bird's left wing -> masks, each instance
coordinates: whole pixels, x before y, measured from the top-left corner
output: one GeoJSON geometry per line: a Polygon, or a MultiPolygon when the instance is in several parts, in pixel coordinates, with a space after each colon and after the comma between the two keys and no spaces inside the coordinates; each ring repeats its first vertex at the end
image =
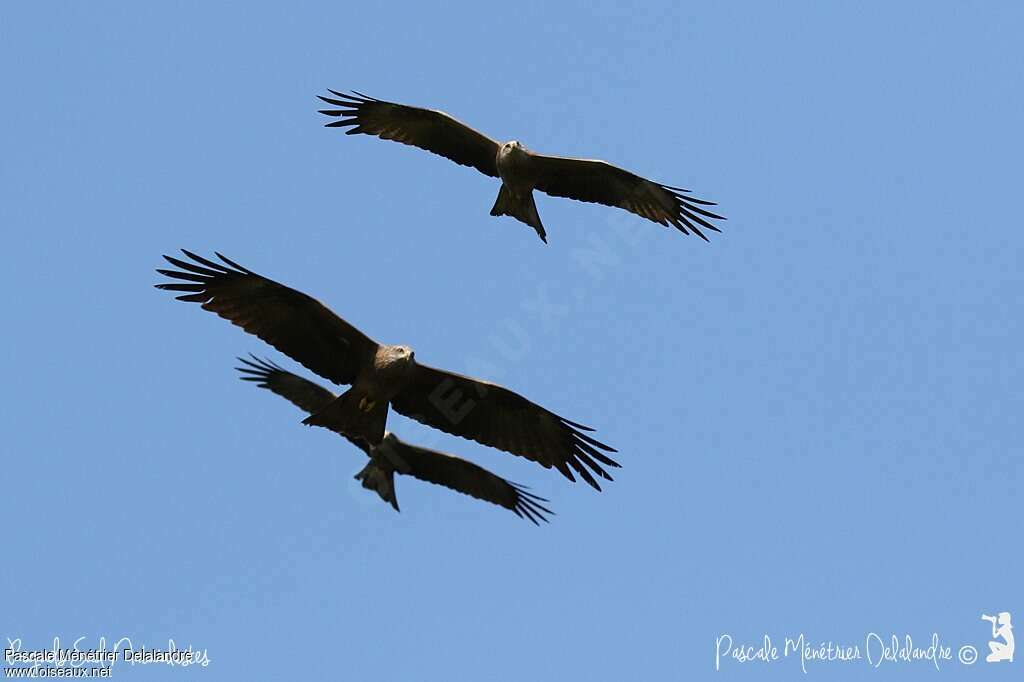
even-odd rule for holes
{"type": "Polygon", "coordinates": [[[613,480],[601,465],[619,467],[617,463],[600,451],[615,452],[612,448],[583,433],[591,429],[563,418],[500,386],[450,372],[417,364],[404,387],[392,400],[393,409],[404,415],[440,430],[521,456],[536,462],[547,468],[554,466],[568,479],[575,481],[571,468],[593,487],[601,490],[591,472],[608,480],[613,480]]]}
{"type": "Polygon", "coordinates": [[[417,147],[444,157],[458,164],[473,167],[490,177],[498,177],[496,155],[500,144],[444,112],[378,100],[358,93],[350,94],[329,90],[336,98],[318,96],[322,101],[340,108],[320,110],[319,113],[340,119],[326,124],[327,127],[351,127],[345,134],[367,134],[417,147]]]}
{"type": "Polygon", "coordinates": [[[524,487],[513,483],[469,461],[439,452],[406,443],[392,435],[390,442],[396,456],[400,458],[405,466],[398,469],[400,473],[412,476],[421,480],[446,487],[457,492],[504,507],[536,524],[540,521],[547,521],[544,515],[554,513],[540,503],[548,501],[528,492],[524,487]]]}
{"type": "Polygon", "coordinates": [[[667,186],[646,179],[604,161],[542,155],[531,152],[532,168],[535,175],[537,189],[550,195],[621,208],[664,226],[672,225],[687,235],[690,231],[707,241],[700,227],[717,232],[721,231],[709,219],[725,220],[721,216],[701,207],[716,204],[689,196],[689,190],[667,186]]]}
{"type": "Polygon", "coordinates": [[[266,359],[262,359],[250,354],[251,359],[237,358],[244,366],[234,368],[242,374],[240,378],[244,381],[255,382],[258,387],[267,389],[284,398],[304,411],[312,414],[325,408],[338,397],[335,393],[320,385],[292,373],[266,359]]]}
{"type": "MultiPolygon", "coordinates": [[[[237,358],[244,366],[234,368],[242,374],[240,378],[244,381],[254,382],[258,387],[267,389],[287,400],[309,414],[317,413],[329,405],[338,397],[335,393],[314,382],[294,374],[268,360],[258,358],[250,354],[251,359],[237,358]]],[[[371,456],[370,448],[364,440],[341,434],[353,444],[371,456]]]]}

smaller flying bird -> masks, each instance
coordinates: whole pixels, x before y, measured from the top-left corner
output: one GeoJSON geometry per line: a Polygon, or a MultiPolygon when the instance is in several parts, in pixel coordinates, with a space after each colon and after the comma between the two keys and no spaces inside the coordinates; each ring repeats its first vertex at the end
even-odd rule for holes
{"type": "Polygon", "coordinates": [[[534,188],[550,195],[621,208],[664,226],[671,225],[686,235],[690,231],[708,242],[700,228],[720,232],[709,220],[726,219],[704,208],[715,203],[689,196],[689,190],[656,183],[603,161],[543,155],[531,151],[515,139],[501,144],[443,112],[379,100],[356,92],[349,94],[327,89],[335,97],[317,96],[324,102],[338,108],[319,110],[321,114],[340,119],[324,124],[328,127],[348,127],[346,134],[366,134],[420,148],[503,181],[491,212],[492,216],[508,215],[534,228],[540,238],[548,242],[533,197],[534,188]]]}
{"type": "MultiPolygon", "coordinates": [[[[540,503],[548,501],[529,492],[524,487],[506,480],[467,460],[406,443],[390,432],[386,432],[380,444],[372,446],[364,440],[348,436],[344,437],[364,452],[371,460],[355,477],[366,489],[374,491],[398,512],[399,508],[394,485],[394,473],[411,476],[505,508],[538,525],[538,521],[549,521],[544,515],[554,513],[540,503]]],[[[249,355],[251,359],[237,358],[245,366],[237,367],[243,381],[249,381],[282,397],[308,413],[315,413],[333,402],[338,396],[323,386],[288,371],[268,360],[249,355]]]]}
{"type": "Polygon", "coordinates": [[[546,468],[553,467],[573,482],[573,471],[595,489],[601,490],[593,475],[613,480],[603,466],[620,466],[604,453],[616,450],[586,434],[593,429],[564,418],[503,387],[488,382],[419,364],[409,346],[379,344],[311,297],[260,275],[218,254],[221,264],[183,250],[191,262],[164,255],[164,259],[179,270],[160,269],[156,272],[178,281],[156,284],[156,288],[181,293],[176,299],[195,303],[255,335],[325,379],[352,387],[304,420],[304,424],[324,427],[378,446],[383,439],[389,407],[428,426],[532,460],[546,468]]]}

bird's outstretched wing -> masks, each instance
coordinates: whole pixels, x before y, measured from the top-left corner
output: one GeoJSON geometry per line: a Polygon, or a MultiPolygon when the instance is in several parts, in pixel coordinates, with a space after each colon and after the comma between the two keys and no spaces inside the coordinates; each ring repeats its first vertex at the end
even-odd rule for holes
{"type": "Polygon", "coordinates": [[[307,413],[315,413],[325,408],[338,397],[335,393],[316,383],[291,373],[270,360],[250,354],[250,358],[236,358],[244,365],[234,368],[242,374],[241,380],[255,382],[258,387],[267,389],[284,398],[307,413]]]}
{"type": "Polygon", "coordinates": [[[689,196],[687,190],[660,184],[641,177],[603,161],[541,155],[531,152],[532,164],[537,189],[550,195],[621,208],[665,226],[671,225],[686,234],[691,231],[706,241],[708,240],[700,228],[721,232],[709,219],[725,220],[721,216],[702,207],[716,204],[689,196]]]}
{"type": "MultiPolygon", "coordinates": [[[[398,505],[391,478],[393,470],[506,508],[534,522],[547,520],[544,515],[554,513],[541,504],[547,501],[467,460],[406,443],[392,434],[387,446],[394,449],[390,454],[400,459],[398,466],[385,455],[374,455],[368,445],[362,439],[346,438],[373,459],[357,476],[367,488],[375,490],[398,511],[398,505]]],[[[254,382],[260,387],[268,389],[308,412],[317,412],[336,398],[335,394],[322,386],[294,374],[267,360],[251,356],[251,360],[239,357],[244,366],[235,368],[242,374],[242,380],[254,382]]]]}
{"type": "Polygon", "coordinates": [[[395,449],[394,454],[402,460],[407,468],[397,471],[424,481],[443,486],[460,493],[504,507],[536,524],[540,521],[548,521],[544,514],[554,514],[551,510],[541,504],[548,501],[530,493],[522,486],[513,483],[469,461],[446,454],[406,443],[392,435],[389,445],[395,449]]]}
{"type": "Polygon", "coordinates": [[[336,98],[318,96],[322,101],[339,108],[319,110],[321,114],[340,119],[326,124],[327,127],[351,127],[345,134],[367,134],[417,147],[442,156],[458,164],[472,167],[489,176],[498,177],[496,155],[500,144],[443,112],[378,100],[358,93],[350,94],[329,90],[336,98]]]}
{"type": "MultiPolygon", "coordinates": [[[[241,373],[240,380],[254,382],[258,387],[267,389],[287,400],[309,414],[313,414],[320,411],[332,403],[338,396],[323,386],[290,372],[270,361],[250,354],[251,359],[237,358],[244,365],[234,368],[241,373]]],[[[371,449],[366,441],[336,431],[368,456],[372,456],[371,449]]]]}
{"type": "Polygon", "coordinates": [[[183,301],[200,303],[204,309],[213,312],[261,339],[321,376],[338,384],[351,384],[364,363],[371,362],[378,346],[375,342],[310,296],[261,276],[218,254],[223,265],[182,250],[193,263],[164,255],[165,260],[180,270],[157,269],[158,273],[183,282],[161,283],[154,286],[160,289],[185,293],[175,298],[183,301]]]}
{"type": "Polygon", "coordinates": [[[440,430],[518,455],[539,463],[546,468],[555,467],[567,478],[574,481],[573,470],[594,488],[601,490],[591,472],[608,480],[613,480],[602,466],[619,467],[617,463],[600,451],[615,452],[612,448],[585,434],[590,428],[567,420],[502,387],[472,378],[418,364],[403,389],[392,400],[393,409],[404,415],[440,430]]]}

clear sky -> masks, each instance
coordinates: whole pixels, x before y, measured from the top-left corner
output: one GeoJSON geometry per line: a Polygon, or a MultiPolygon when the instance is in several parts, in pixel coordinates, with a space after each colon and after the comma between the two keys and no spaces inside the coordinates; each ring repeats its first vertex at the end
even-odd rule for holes
{"type": "Polygon", "coordinates": [[[861,645],[869,632],[953,646],[939,673],[926,663],[811,662],[806,679],[1018,679],[1023,662],[963,666],[955,657],[965,643],[987,654],[988,614],[1009,610],[1024,623],[1020,502],[1024,365],[1024,243],[1020,217],[1024,58],[1019,43],[1024,12],[1018,3],[729,3],[519,2],[455,7],[429,3],[63,3],[8,3],[0,20],[0,62],[4,77],[0,219],[4,235],[3,464],[0,636],[40,649],[59,637],[206,648],[208,669],[115,669],[115,679],[634,680],[793,680],[801,676],[797,659],[715,666],[716,637],[759,645],[765,635],[861,645]],[[390,428],[408,440],[465,456],[549,499],[558,516],[540,529],[503,510],[412,480],[399,479],[400,515],[352,480],[366,458],[335,434],[301,426],[297,408],[236,379],[233,357],[250,351],[301,369],[251,335],[153,288],[161,255],[180,248],[225,254],[253,270],[311,293],[381,342],[411,344],[421,361],[503,383],[571,419],[593,425],[624,465],[601,494],[523,460],[391,416],[390,428]],[[551,245],[512,219],[489,217],[496,181],[413,148],[323,128],[315,96],[329,87],[443,109],[491,135],[550,153],[602,158],[718,202],[729,220],[709,244],[613,209],[537,196],[551,245]]]}

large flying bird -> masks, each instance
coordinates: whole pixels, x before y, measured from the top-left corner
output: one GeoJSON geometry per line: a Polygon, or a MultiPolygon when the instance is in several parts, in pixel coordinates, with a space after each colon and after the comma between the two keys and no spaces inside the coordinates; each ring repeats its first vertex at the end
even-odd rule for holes
{"type": "Polygon", "coordinates": [[[260,338],[325,379],[352,387],[304,420],[305,424],[324,427],[377,445],[383,440],[389,404],[406,416],[443,431],[532,460],[547,468],[553,467],[574,482],[573,470],[595,489],[601,490],[593,475],[613,480],[601,465],[620,466],[603,452],[616,451],[583,432],[593,430],[564,418],[501,386],[417,363],[412,350],[404,345],[380,345],[311,297],[257,274],[218,254],[222,264],[183,250],[192,263],[164,255],[165,259],[180,270],[157,269],[160,274],[185,282],[159,283],[156,288],[184,293],[175,298],[196,303],[260,338]]]}
{"type": "MultiPolygon", "coordinates": [[[[344,436],[369,457],[370,461],[355,477],[366,489],[374,491],[398,512],[399,508],[394,485],[394,473],[411,476],[505,508],[535,523],[548,520],[544,515],[554,513],[540,503],[548,501],[529,492],[521,486],[506,480],[467,460],[406,443],[390,432],[386,432],[381,442],[373,447],[362,439],[344,436]]],[[[241,379],[252,382],[284,398],[308,413],[317,413],[339,397],[323,386],[289,372],[271,361],[250,356],[252,360],[238,357],[243,366],[235,368],[242,374],[241,379]]]]}
{"type": "Polygon", "coordinates": [[[653,182],[603,161],[536,154],[515,140],[499,143],[443,112],[378,100],[356,92],[349,94],[328,89],[335,97],[317,96],[324,102],[338,108],[319,110],[321,114],[340,119],[327,123],[326,127],[348,127],[346,134],[365,134],[414,146],[447,158],[458,164],[475,168],[486,175],[501,179],[502,183],[490,216],[508,215],[532,227],[543,241],[548,241],[533,198],[534,188],[550,195],[621,208],[665,226],[670,224],[685,234],[691,232],[708,242],[700,228],[720,232],[709,220],[725,218],[704,208],[715,203],[689,196],[689,190],[653,182]]]}

